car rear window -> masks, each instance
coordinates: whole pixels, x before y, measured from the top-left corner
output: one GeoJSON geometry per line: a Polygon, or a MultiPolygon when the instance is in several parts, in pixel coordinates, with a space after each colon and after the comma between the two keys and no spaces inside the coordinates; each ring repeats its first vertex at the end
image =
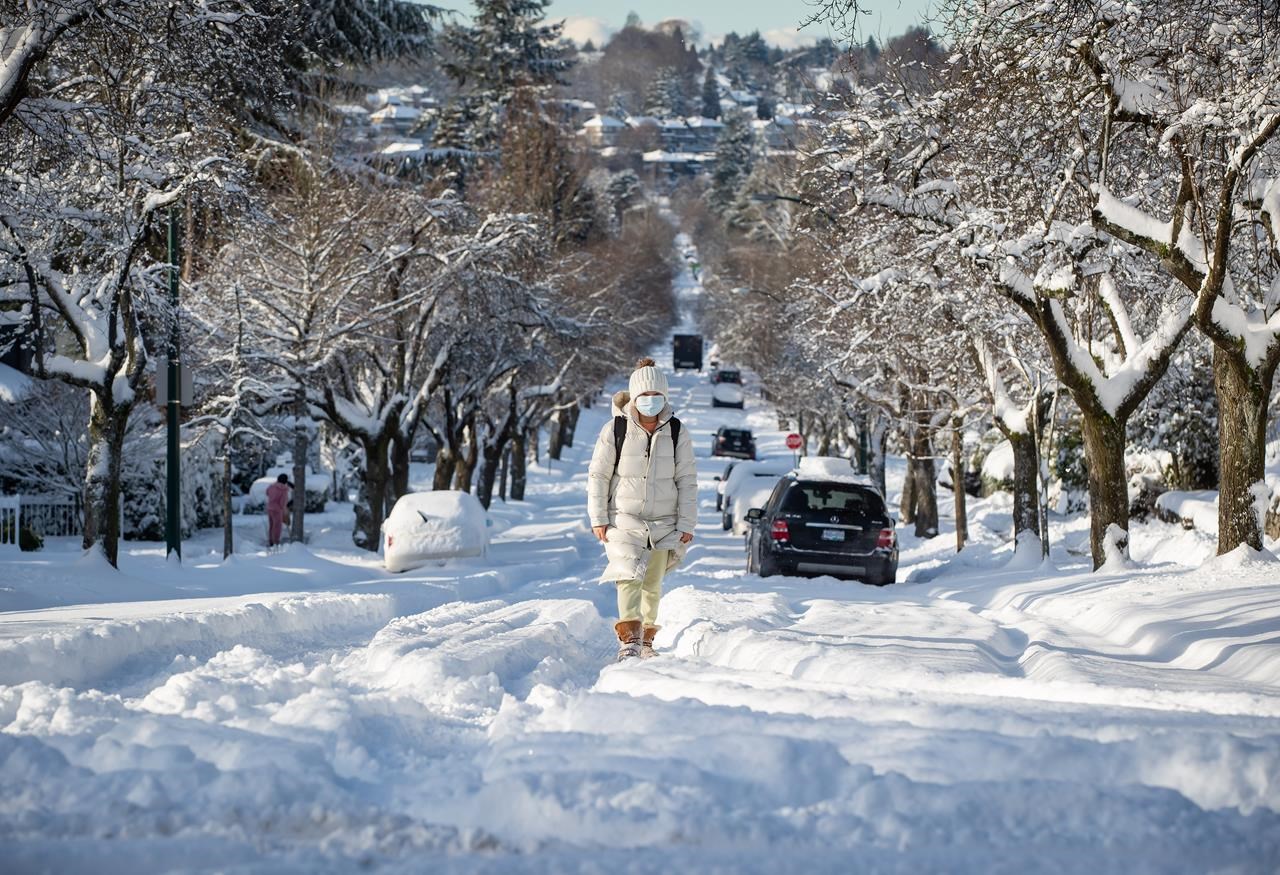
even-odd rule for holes
{"type": "Polygon", "coordinates": [[[736,440],[745,439],[750,437],[750,432],[737,429],[723,429],[723,435],[727,438],[731,438],[736,440]]]}
{"type": "Polygon", "coordinates": [[[867,491],[842,485],[796,484],[791,487],[783,498],[780,510],[790,513],[802,513],[807,511],[848,513],[861,517],[879,516],[882,512],[882,504],[879,497],[867,491]]]}
{"type": "Polygon", "coordinates": [[[737,371],[722,370],[719,375],[719,380],[722,382],[727,382],[736,383],[740,382],[740,373],[737,371]]]}

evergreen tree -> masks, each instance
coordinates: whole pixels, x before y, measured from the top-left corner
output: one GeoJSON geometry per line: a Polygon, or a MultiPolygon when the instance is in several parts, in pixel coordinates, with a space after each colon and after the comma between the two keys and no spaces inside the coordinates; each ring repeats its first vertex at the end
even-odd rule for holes
{"type": "Polygon", "coordinates": [[[766,86],[759,92],[756,108],[757,119],[769,121],[773,119],[776,111],[776,98],[771,87],[766,86]]]}
{"type": "Polygon", "coordinates": [[[751,172],[753,160],[753,133],[747,117],[741,111],[735,110],[724,115],[722,128],[717,144],[715,165],[708,194],[709,206],[719,215],[724,215],[736,200],[742,183],[751,172]]]}
{"type": "Polygon", "coordinates": [[[625,98],[622,94],[615,93],[611,96],[607,110],[607,114],[620,120],[624,120],[630,115],[625,98]]]}
{"type": "Polygon", "coordinates": [[[322,68],[326,65],[358,64],[425,56],[431,49],[434,24],[442,12],[440,8],[407,0],[310,0],[299,6],[298,13],[302,19],[299,35],[284,48],[286,62],[296,69],[322,68]]]}
{"type": "Polygon", "coordinates": [[[474,149],[493,148],[499,138],[502,114],[518,88],[567,84],[563,77],[573,64],[561,42],[562,24],[543,24],[549,0],[476,0],[477,12],[470,26],[451,27],[443,34],[449,60],[442,66],[459,87],[459,100],[466,100],[473,109],[475,128],[471,138],[474,149]]]}
{"type": "Polygon", "coordinates": [[[645,96],[645,113],[660,118],[684,117],[687,113],[687,105],[684,93],[683,82],[680,73],[673,68],[663,67],[657,73],[647,89],[645,96]]]}
{"type": "Polygon", "coordinates": [[[708,64],[702,85],[701,100],[701,113],[704,118],[716,119],[720,118],[720,94],[713,67],[708,64]]]}
{"type": "Polygon", "coordinates": [[[460,95],[447,104],[442,111],[433,135],[432,144],[435,148],[468,152],[473,151],[475,144],[473,138],[477,125],[477,114],[472,101],[464,95],[460,95]]]}

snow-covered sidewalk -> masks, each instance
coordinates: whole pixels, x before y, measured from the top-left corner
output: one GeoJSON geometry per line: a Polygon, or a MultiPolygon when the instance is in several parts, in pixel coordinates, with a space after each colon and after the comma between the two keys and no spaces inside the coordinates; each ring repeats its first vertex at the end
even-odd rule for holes
{"type": "MultiPolygon", "coordinates": [[[[785,455],[773,411],[751,398],[745,411],[712,410],[706,379],[686,372],[673,378],[673,399],[700,455],[701,524],[686,564],[667,579],[657,660],[611,665],[613,592],[595,582],[603,561],[584,521],[585,462],[608,407],[589,409],[563,462],[533,471],[529,502],[495,507],[497,536],[490,557],[393,576],[338,545],[239,556],[228,566],[194,557],[179,571],[143,554],[126,559],[128,601],[0,614],[0,870],[7,872],[617,872],[886,872],[1273,873],[1280,870],[1280,574],[1274,565],[1219,559],[1193,570],[1171,565],[1094,576],[1067,552],[1055,552],[1056,569],[1006,570],[999,501],[976,503],[973,547],[953,561],[949,536],[922,543],[904,532],[902,584],[880,589],[845,582],[744,576],[741,539],[720,531],[712,481],[723,465],[704,456],[718,424],[753,427],[763,455],[785,455]]],[[[0,575],[78,576],[105,595],[114,578],[68,551],[0,562],[0,575]]],[[[1136,534],[1149,544],[1187,534],[1164,525],[1136,534]]]]}

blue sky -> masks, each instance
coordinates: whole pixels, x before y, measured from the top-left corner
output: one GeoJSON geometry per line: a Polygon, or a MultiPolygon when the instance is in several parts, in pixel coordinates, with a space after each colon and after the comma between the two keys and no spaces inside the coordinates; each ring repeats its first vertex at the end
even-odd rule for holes
{"type": "MultiPolygon", "coordinates": [[[[589,37],[599,42],[622,25],[629,11],[635,11],[647,25],[669,18],[683,18],[700,27],[703,39],[717,39],[729,30],[741,33],[758,30],[776,44],[787,45],[827,35],[826,31],[811,26],[797,33],[797,25],[812,10],[807,0],[607,0],[553,0],[548,17],[567,19],[566,33],[580,41],[589,37]]],[[[896,35],[922,20],[929,6],[928,0],[862,0],[862,6],[871,10],[870,17],[859,23],[863,35],[872,34],[879,38],[896,35]]],[[[469,3],[436,1],[441,5],[470,10],[469,3]]]]}

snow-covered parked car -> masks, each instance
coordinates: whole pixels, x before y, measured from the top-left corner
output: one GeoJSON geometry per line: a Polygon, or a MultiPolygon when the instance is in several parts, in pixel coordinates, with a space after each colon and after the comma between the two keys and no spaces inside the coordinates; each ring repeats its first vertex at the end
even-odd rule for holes
{"type": "Polygon", "coordinates": [[[740,489],[728,514],[728,527],[734,535],[745,536],[751,532],[751,524],[747,516],[751,509],[760,507],[768,501],[780,478],[771,476],[766,478],[754,478],[740,489]]]}
{"type": "Polygon", "coordinates": [[[404,572],[434,560],[484,556],[487,551],[489,536],[489,521],[486,511],[474,495],[454,490],[438,490],[406,494],[399,499],[382,525],[380,548],[386,570],[393,572],[404,572]]]}
{"type": "Polygon", "coordinates": [[[744,394],[740,383],[720,382],[714,385],[712,389],[712,407],[744,408],[744,394]]]}
{"type": "MultiPolygon", "coordinates": [[[[286,474],[292,481],[293,471],[291,466],[278,466],[269,469],[265,475],[255,480],[241,503],[241,512],[245,514],[265,514],[266,496],[267,488],[276,481],[279,474],[286,474]]],[[[306,497],[304,508],[304,513],[321,513],[325,511],[327,501],[330,497],[332,481],[331,474],[309,470],[306,479],[305,489],[306,497]]]]}
{"type": "Polygon", "coordinates": [[[735,526],[735,521],[741,523],[745,517],[746,510],[755,505],[750,504],[740,505],[744,495],[749,492],[754,495],[763,488],[766,495],[779,478],[788,472],[792,466],[783,460],[764,460],[755,462],[745,461],[736,464],[721,483],[721,495],[722,529],[727,530],[733,529],[737,532],[743,526],[735,526]],[[742,506],[741,513],[734,513],[737,506],[742,506]]]}

